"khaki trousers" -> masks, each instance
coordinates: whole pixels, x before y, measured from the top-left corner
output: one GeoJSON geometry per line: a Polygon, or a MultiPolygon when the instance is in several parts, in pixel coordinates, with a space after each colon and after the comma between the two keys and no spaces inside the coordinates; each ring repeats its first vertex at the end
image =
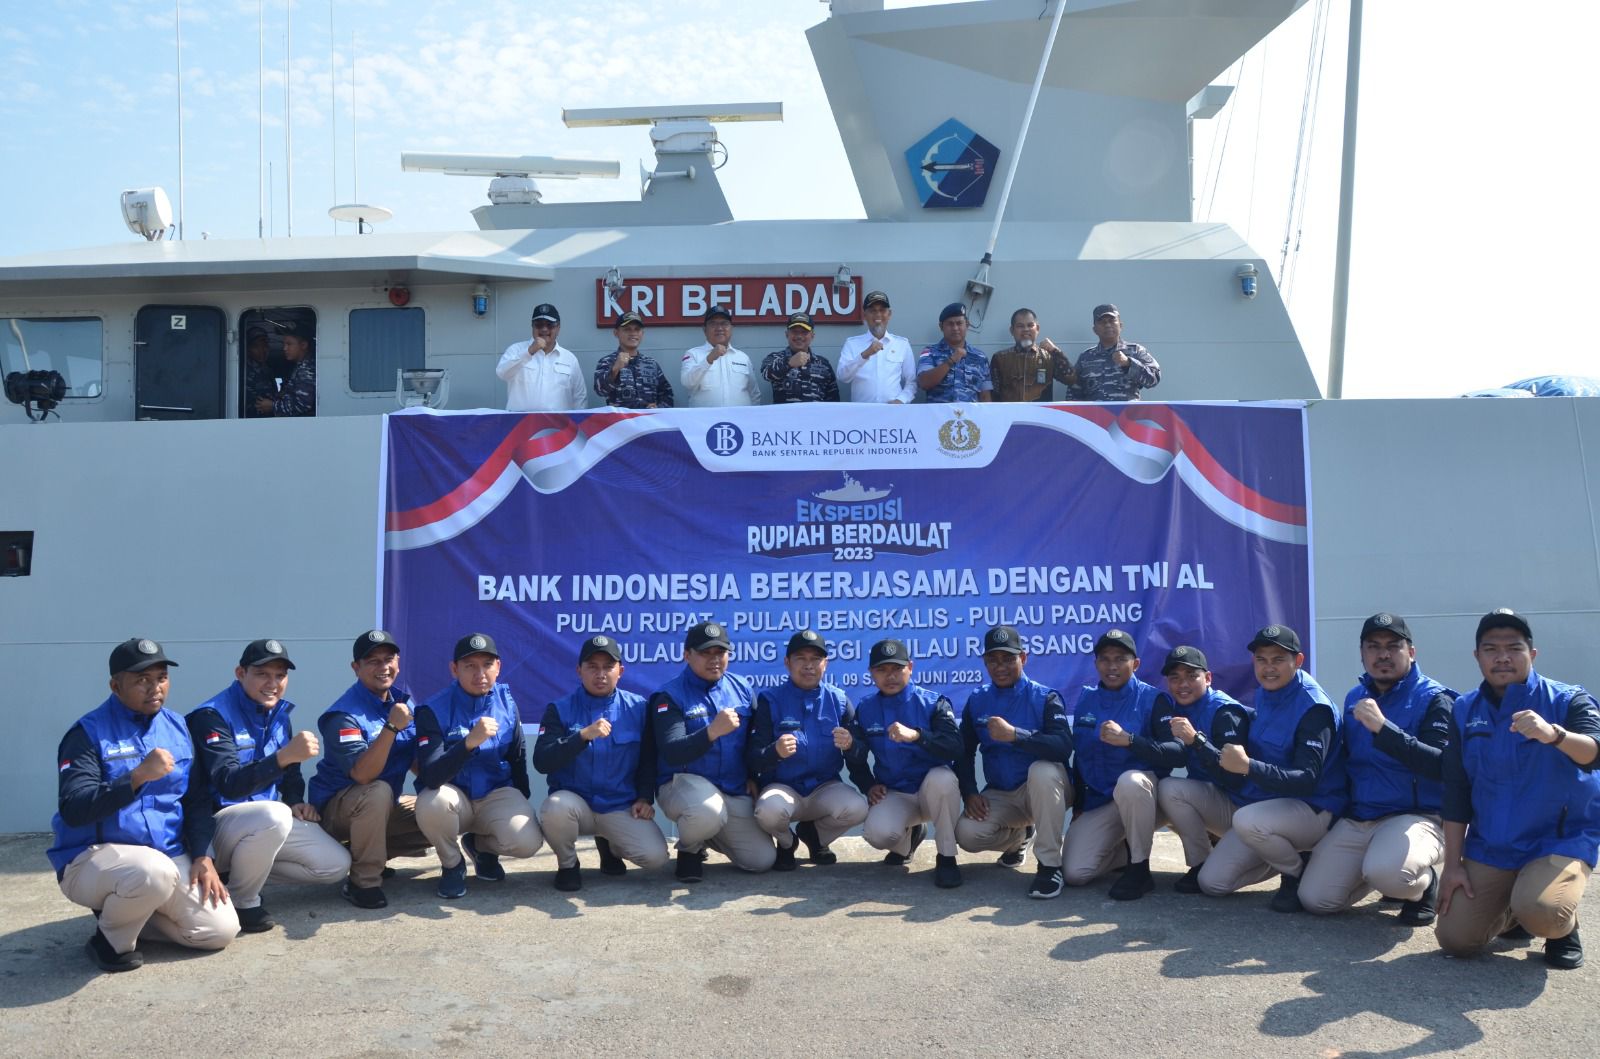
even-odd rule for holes
{"type": "Polygon", "coordinates": [[[442,868],[454,868],[462,862],[463,856],[457,839],[460,834],[474,833],[480,851],[517,858],[533,857],[544,841],[534,810],[527,797],[514,787],[500,787],[475,800],[469,799],[461,789],[450,783],[437,788],[427,789],[417,796],[415,808],[416,825],[437,852],[442,868]]]}
{"type": "Polygon", "coordinates": [[[1498,869],[1466,858],[1462,860],[1475,896],[1469,899],[1463,889],[1454,891],[1447,913],[1438,915],[1434,932],[1441,948],[1451,955],[1469,955],[1478,951],[1510,926],[1513,919],[1534,935],[1548,939],[1564,937],[1576,927],[1578,906],[1592,868],[1577,859],[1552,855],[1535,860],[1518,870],[1498,869]]]}
{"type": "Polygon", "coordinates": [[[796,840],[790,827],[791,822],[815,821],[822,845],[829,845],[852,828],[862,824],[869,812],[865,796],[841,781],[835,780],[820,785],[810,795],[802,796],[789,786],[774,783],[763,790],[755,805],[755,817],[762,829],[774,836],[781,847],[792,848],[796,840]]]}
{"type": "Polygon", "coordinates": [[[1349,908],[1373,889],[1390,898],[1413,901],[1423,896],[1443,853],[1443,835],[1438,816],[1399,814],[1372,821],[1338,820],[1314,848],[1312,858],[1302,874],[1298,895],[1306,911],[1326,915],[1349,908]]]}
{"type": "Polygon", "coordinates": [[[658,868],[669,859],[665,839],[659,827],[653,821],[633,818],[630,809],[596,814],[585,799],[570,790],[550,793],[538,811],[544,837],[560,867],[577,867],[576,841],[580,835],[591,834],[606,839],[616,856],[645,868],[658,868]]]}
{"type": "Polygon", "coordinates": [[[1225,834],[1202,866],[1197,879],[1202,892],[1212,896],[1222,896],[1270,877],[1273,872],[1290,876],[1300,876],[1304,865],[1299,853],[1311,850],[1326,833],[1332,821],[1332,815],[1296,798],[1278,798],[1239,807],[1233,815],[1233,827],[1225,834]]]}
{"type": "Polygon", "coordinates": [[[1149,860],[1155,830],[1164,823],[1157,804],[1157,778],[1153,772],[1129,770],[1119,776],[1114,787],[1113,802],[1076,816],[1067,830],[1063,852],[1063,874],[1068,885],[1085,885],[1109,871],[1133,861],[1149,860]]]}
{"type": "Polygon", "coordinates": [[[935,829],[935,843],[939,855],[955,856],[957,852],[956,823],[962,810],[959,782],[950,767],[936,766],[929,770],[915,795],[890,790],[877,805],[870,806],[863,828],[863,838],[874,848],[893,851],[904,856],[911,852],[911,828],[918,824],[931,822],[935,829]]]}
{"type": "Polygon", "coordinates": [[[228,888],[235,908],[255,908],[261,904],[260,891],[268,881],[280,883],[333,883],[347,875],[351,861],[349,853],[317,824],[294,818],[290,806],[280,801],[251,801],[224,807],[216,812],[212,848],[218,871],[228,873],[228,888]]]}
{"type": "Polygon", "coordinates": [[[193,863],[187,855],[172,857],[149,847],[125,844],[100,844],[89,847],[64,868],[59,889],[73,903],[99,911],[98,928],[118,954],[133,950],[139,937],[157,938],[190,948],[216,950],[226,947],[241,929],[232,903],[213,906],[201,899],[197,887],[189,881],[193,863]]]}
{"type": "Polygon", "coordinates": [[[404,856],[419,855],[427,850],[429,842],[416,825],[415,811],[416,797],[410,796],[396,797],[387,781],[377,780],[370,783],[349,786],[331,798],[321,810],[321,824],[324,830],[337,840],[348,843],[352,861],[349,878],[352,885],[365,888],[381,885],[381,873],[391,855],[404,856]]]}
{"type": "Polygon", "coordinates": [[[753,802],[750,797],[724,794],[705,778],[689,773],[678,773],[658,789],[656,801],[663,813],[677,825],[679,851],[698,853],[708,846],[727,856],[736,866],[746,871],[761,872],[770,869],[777,856],[772,839],[755,820],[753,802]]]}
{"type": "Polygon", "coordinates": [[[960,848],[969,852],[1006,851],[1022,848],[1029,824],[1035,828],[1034,850],[1039,866],[1061,867],[1062,843],[1066,809],[1072,798],[1065,767],[1058,762],[1042,761],[1031,762],[1025,784],[1013,790],[988,789],[982,793],[989,805],[987,818],[979,822],[963,814],[956,822],[956,838],[960,848]]]}
{"type": "MultiPolygon", "coordinates": [[[[1213,849],[1213,837],[1219,838],[1230,831],[1236,807],[1227,794],[1210,782],[1188,778],[1166,777],[1158,781],[1157,800],[1159,809],[1181,841],[1187,866],[1191,868],[1198,867],[1208,859],[1213,849]]],[[[1264,870],[1259,878],[1251,881],[1260,881],[1270,875],[1270,870],[1264,870]]]]}

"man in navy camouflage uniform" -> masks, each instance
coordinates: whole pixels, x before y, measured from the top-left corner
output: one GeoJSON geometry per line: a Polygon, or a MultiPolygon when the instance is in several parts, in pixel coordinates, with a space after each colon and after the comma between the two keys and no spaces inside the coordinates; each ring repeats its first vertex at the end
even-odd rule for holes
{"type": "Polygon", "coordinates": [[[673,390],[658,362],[646,354],[639,352],[644,334],[642,317],[633,311],[621,315],[614,331],[618,345],[617,350],[601,358],[596,366],[593,379],[596,392],[611,407],[642,409],[674,406],[673,390]]]}
{"type": "Polygon", "coordinates": [[[952,303],[941,310],[939,323],[943,337],[939,343],[923,349],[917,364],[917,386],[925,392],[927,401],[935,403],[992,401],[992,383],[987,355],[981,350],[967,343],[968,317],[963,303],[952,303]]]}
{"type": "Polygon", "coordinates": [[[815,334],[810,314],[798,311],[789,317],[787,329],[788,348],[768,354],[762,365],[762,374],[772,386],[774,404],[840,401],[840,391],[833,367],[827,359],[809,351],[815,334]]]}
{"type": "Polygon", "coordinates": [[[1119,310],[1112,304],[1100,304],[1093,311],[1093,327],[1101,343],[1081,353],[1076,368],[1076,396],[1082,400],[1116,402],[1139,400],[1142,389],[1157,386],[1161,376],[1160,366],[1144,347],[1136,343],[1126,343],[1121,340],[1122,327],[1119,310]]]}
{"type": "Polygon", "coordinates": [[[272,413],[272,403],[278,394],[278,383],[270,364],[270,339],[266,330],[260,327],[251,327],[247,333],[244,391],[245,395],[245,413],[248,418],[269,417],[272,413]]]}
{"type": "Polygon", "coordinates": [[[295,325],[286,325],[283,336],[283,356],[292,366],[290,375],[284,382],[275,399],[257,398],[255,406],[259,414],[277,417],[301,417],[314,416],[316,407],[316,373],[313,340],[299,331],[295,325]]]}

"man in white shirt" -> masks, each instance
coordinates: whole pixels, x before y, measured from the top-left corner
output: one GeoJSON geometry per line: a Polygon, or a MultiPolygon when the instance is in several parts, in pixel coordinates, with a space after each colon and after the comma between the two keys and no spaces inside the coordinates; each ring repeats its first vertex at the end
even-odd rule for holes
{"type": "Polygon", "coordinates": [[[510,344],[500,359],[495,372],[507,385],[508,395],[506,408],[510,411],[565,411],[585,408],[588,394],[582,371],[575,356],[556,342],[561,326],[559,312],[553,304],[541,303],[534,308],[532,316],[532,340],[510,344]]]}
{"type": "Polygon", "coordinates": [[[887,332],[892,311],[887,294],[876,290],[867,293],[863,301],[863,316],[868,328],[867,332],[848,338],[842,346],[837,369],[838,381],[851,383],[851,402],[909,404],[916,396],[916,355],[906,338],[887,332]]]}
{"type": "Polygon", "coordinates": [[[708,407],[740,406],[761,404],[764,400],[758,377],[748,356],[731,345],[732,317],[726,308],[716,304],[707,312],[704,319],[704,331],[708,342],[686,351],[681,360],[681,381],[687,395],[687,406],[708,407]]]}

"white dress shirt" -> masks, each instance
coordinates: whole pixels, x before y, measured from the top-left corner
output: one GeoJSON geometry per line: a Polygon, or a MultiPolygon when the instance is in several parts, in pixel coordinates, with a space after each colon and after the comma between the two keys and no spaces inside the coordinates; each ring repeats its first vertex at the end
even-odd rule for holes
{"type": "Polygon", "coordinates": [[[558,344],[548,353],[529,353],[533,343],[532,339],[511,344],[501,357],[495,372],[507,385],[507,411],[560,411],[581,409],[587,406],[588,393],[581,368],[575,356],[558,344]]]}
{"type": "Polygon", "coordinates": [[[681,381],[687,397],[686,405],[697,407],[724,407],[762,404],[764,400],[758,377],[747,354],[731,346],[713,363],[708,363],[707,358],[713,348],[708,342],[686,351],[681,360],[681,381]]]}
{"type": "Polygon", "coordinates": [[[916,396],[916,356],[906,338],[887,332],[881,341],[883,348],[868,359],[861,354],[875,340],[870,331],[848,338],[842,346],[836,372],[839,381],[851,383],[851,402],[886,403],[898,400],[903,403],[912,403],[916,396]]]}

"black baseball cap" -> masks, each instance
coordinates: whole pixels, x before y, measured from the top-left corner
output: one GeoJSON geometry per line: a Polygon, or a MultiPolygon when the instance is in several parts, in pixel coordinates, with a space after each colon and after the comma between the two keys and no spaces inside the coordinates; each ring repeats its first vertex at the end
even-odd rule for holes
{"type": "Polygon", "coordinates": [[[179,665],[166,656],[160,643],[147,638],[131,638],[116,646],[111,653],[109,659],[109,673],[113,676],[125,672],[139,672],[158,664],[173,666],[179,665]]]}
{"type": "Polygon", "coordinates": [[[708,309],[704,315],[703,322],[708,323],[712,320],[718,318],[728,319],[731,322],[733,318],[730,311],[719,303],[708,309]]]}
{"type": "Polygon", "coordinates": [[[259,666],[272,661],[283,661],[291,671],[296,668],[290,659],[283,644],[275,639],[259,639],[253,641],[245,647],[239,661],[241,667],[259,666]]]}
{"type": "Polygon", "coordinates": [[[1402,617],[1389,612],[1379,612],[1366,619],[1361,629],[1359,640],[1364,642],[1372,633],[1383,632],[1391,633],[1408,642],[1414,642],[1412,635],[1406,622],[1402,617]]]}
{"type": "Polygon", "coordinates": [[[869,292],[864,296],[863,303],[863,308],[871,307],[874,305],[880,304],[886,307],[891,307],[891,303],[886,293],[880,290],[874,290],[869,292]]]}
{"type": "Polygon", "coordinates": [[[1518,631],[1531,644],[1533,640],[1530,625],[1524,617],[1509,608],[1496,608],[1483,616],[1478,623],[1475,642],[1481,641],[1486,632],[1500,628],[1508,628],[1518,631]]]}
{"type": "Polygon", "coordinates": [[[551,303],[540,303],[534,307],[532,314],[532,321],[544,320],[557,323],[562,322],[558,309],[551,303]]]}
{"type": "Polygon", "coordinates": [[[950,318],[961,317],[965,318],[967,314],[966,306],[960,302],[951,303],[943,308],[939,315],[939,323],[941,324],[950,318]]]}
{"type": "Polygon", "coordinates": [[[622,658],[621,647],[614,638],[603,635],[596,635],[584,641],[580,647],[577,664],[582,665],[591,655],[598,653],[603,653],[620,662],[622,658]]]}
{"type": "Polygon", "coordinates": [[[1014,654],[1026,653],[1018,630],[1011,626],[1002,625],[990,628],[985,634],[983,644],[983,654],[993,651],[1002,651],[1014,654]]]}
{"type": "Polygon", "coordinates": [[[354,641],[352,650],[353,660],[359,662],[377,648],[387,646],[399,652],[399,645],[389,632],[379,629],[374,629],[364,633],[354,641]]]}
{"type": "Polygon", "coordinates": [[[1093,311],[1093,315],[1092,320],[1096,322],[1101,318],[1108,315],[1120,320],[1120,312],[1115,304],[1105,303],[1096,306],[1093,311]]]}
{"type": "Polygon", "coordinates": [[[731,650],[731,644],[725,626],[715,621],[699,623],[688,630],[685,640],[685,648],[691,650],[702,650],[718,646],[731,650]]]}
{"type": "Polygon", "coordinates": [[[470,655],[480,653],[488,654],[498,659],[500,655],[493,639],[486,634],[478,633],[473,633],[458,640],[454,648],[453,661],[457,662],[470,655]]]}
{"type": "Polygon", "coordinates": [[[799,327],[809,331],[814,330],[812,319],[809,313],[803,312],[795,312],[788,317],[787,329],[799,327]]]}
{"type": "Polygon", "coordinates": [[[1186,645],[1181,645],[1173,648],[1168,654],[1161,670],[1162,675],[1170,675],[1172,671],[1181,666],[1188,667],[1203,671],[1209,671],[1209,665],[1203,652],[1197,647],[1186,645]]]}
{"type": "Polygon", "coordinates": [[[254,341],[259,338],[264,339],[269,338],[268,332],[263,327],[257,326],[252,326],[247,331],[246,338],[247,344],[254,341]]]}
{"type": "Polygon", "coordinates": [[[804,629],[791,636],[786,649],[786,656],[794,654],[796,651],[808,649],[820,651],[826,658],[830,653],[828,646],[824,638],[814,630],[804,629]]]}
{"type": "Polygon", "coordinates": [[[1104,647],[1115,646],[1125,650],[1136,658],[1139,657],[1139,651],[1132,636],[1126,631],[1119,629],[1112,629],[1100,636],[1095,642],[1094,653],[1098,654],[1104,647]]]}
{"type": "Polygon", "coordinates": [[[631,324],[636,324],[642,327],[645,323],[640,313],[630,311],[623,313],[616,323],[615,328],[618,329],[631,324]]]}
{"type": "Polygon", "coordinates": [[[1271,624],[1261,628],[1247,645],[1247,650],[1253,651],[1262,646],[1274,645],[1296,654],[1302,651],[1300,638],[1294,630],[1284,625],[1271,624]]]}
{"type": "Polygon", "coordinates": [[[869,669],[884,663],[893,663],[901,665],[911,665],[911,659],[905,644],[901,641],[896,639],[887,639],[878,642],[871,647],[869,659],[869,669]]]}

